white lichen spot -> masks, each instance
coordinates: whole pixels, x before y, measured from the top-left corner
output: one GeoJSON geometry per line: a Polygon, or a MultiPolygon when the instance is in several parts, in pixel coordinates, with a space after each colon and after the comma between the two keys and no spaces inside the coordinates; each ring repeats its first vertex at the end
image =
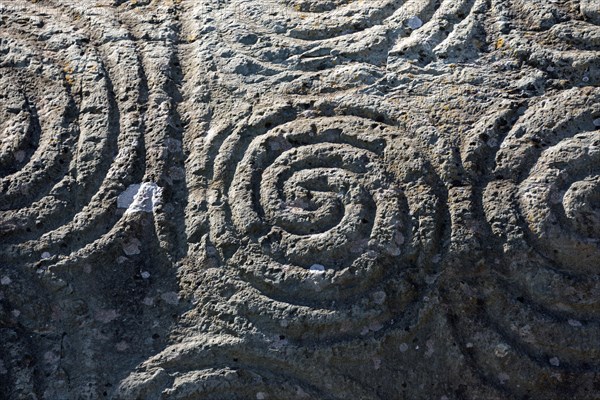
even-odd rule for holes
{"type": "Polygon", "coordinates": [[[375,357],[372,360],[374,365],[374,369],[377,370],[381,368],[382,361],[381,358],[375,357]]]}
{"type": "Polygon", "coordinates": [[[427,350],[424,357],[429,358],[434,354],[435,350],[435,342],[431,339],[426,342],[426,344],[427,350]]]}
{"type": "Polygon", "coordinates": [[[350,253],[356,254],[363,253],[365,249],[368,245],[368,239],[360,239],[362,240],[357,240],[353,242],[353,244],[350,249],[350,253]]]}
{"type": "Polygon", "coordinates": [[[60,360],[60,355],[52,351],[47,351],[44,355],[43,357],[46,364],[52,365],[58,363],[60,360]]]}
{"type": "Polygon", "coordinates": [[[388,254],[391,256],[396,257],[400,255],[401,254],[401,250],[395,245],[394,244],[386,246],[385,250],[387,254],[388,254]]]}
{"type": "Polygon", "coordinates": [[[6,286],[11,284],[12,282],[12,280],[7,276],[5,276],[0,279],[0,284],[4,285],[6,286]]]}
{"type": "Polygon", "coordinates": [[[466,348],[469,348],[470,349],[474,347],[474,344],[472,342],[468,342],[467,344],[466,342],[466,348]]]}
{"type": "Polygon", "coordinates": [[[595,127],[600,127],[600,118],[598,118],[594,120],[593,123],[595,127]]]}
{"type": "Polygon", "coordinates": [[[549,363],[553,366],[558,367],[560,365],[560,361],[558,357],[553,357],[549,359],[549,363]]]}
{"type": "Polygon", "coordinates": [[[381,323],[377,322],[374,322],[370,324],[368,328],[369,328],[369,330],[373,332],[377,332],[383,328],[383,326],[381,323]]]}
{"type": "Polygon", "coordinates": [[[301,387],[297,386],[296,385],[295,391],[296,389],[296,397],[300,399],[309,398],[310,396],[309,394],[304,391],[301,387]]]}
{"type": "Polygon", "coordinates": [[[129,256],[140,254],[141,250],[140,251],[141,241],[136,238],[133,238],[123,244],[123,250],[126,255],[129,256]]]}
{"type": "Polygon", "coordinates": [[[405,238],[403,234],[401,232],[397,231],[394,236],[394,240],[396,244],[400,246],[404,244],[405,242],[405,238]]]}
{"type": "Polygon", "coordinates": [[[26,155],[24,151],[20,150],[14,153],[14,157],[17,162],[20,163],[24,161],[26,155]]]}
{"type": "Polygon", "coordinates": [[[339,331],[343,333],[347,333],[351,331],[353,327],[351,322],[347,320],[343,320],[340,324],[340,327],[339,331]]]}
{"type": "Polygon", "coordinates": [[[12,315],[16,318],[18,318],[21,314],[21,312],[19,310],[15,309],[13,310],[12,311],[12,315]]]}
{"type": "Polygon", "coordinates": [[[95,319],[100,322],[105,323],[109,323],[118,318],[119,315],[116,310],[112,309],[100,309],[102,310],[98,310],[95,314],[95,319]]]}
{"type": "Polygon", "coordinates": [[[497,357],[502,358],[506,357],[508,354],[510,347],[506,344],[502,343],[497,345],[494,351],[494,353],[497,357]]]}
{"type": "Polygon", "coordinates": [[[386,293],[383,291],[376,291],[378,292],[374,292],[372,295],[373,300],[375,303],[380,305],[384,303],[386,298],[386,293]]]}
{"type": "Polygon", "coordinates": [[[141,277],[144,279],[149,279],[151,275],[148,271],[144,271],[142,272],[141,273],[141,277]]]}
{"type": "Polygon", "coordinates": [[[306,110],[302,112],[301,115],[306,118],[316,118],[318,115],[316,111],[314,110],[306,110]]]}
{"type": "Polygon", "coordinates": [[[162,188],[156,184],[151,182],[146,182],[139,184],[132,184],[117,197],[117,207],[121,209],[126,209],[125,213],[146,212],[153,212],[156,207],[157,206],[162,203],[162,188]]]}
{"type": "Polygon", "coordinates": [[[325,272],[325,266],[324,266],[320,264],[313,264],[309,269],[310,272],[314,274],[324,274],[325,272]]]}
{"type": "Polygon", "coordinates": [[[213,205],[219,202],[220,200],[220,196],[218,191],[216,190],[208,190],[206,196],[208,204],[213,205]]]}
{"type": "Polygon", "coordinates": [[[402,343],[399,345],[399,349],[401,353],[402,353],[406,352],[409,348],[409,345],[406,343],[402,343]]]}
{"type": "Polygon", "coordinates": [[[269,341],[271,342],[270,349],[275,350],[279,350],[285,347],[289,344],[288,340],[286,339],[284,335],[276,335],[269,341]]]}
{"type": "Polygon", "coordinates": [[[166,141],[167,149],[169,152],[176,153],[180,152],[182,148],[182,142],[179,140],[171,138],[167,138],[166,141]]]}
{"type": "Polygon", "coordinates": [[[439,276],[439,275],[435,274],[437,275],[429,275],[425,276],[425,282],[430,285],[435,283],[437,280],[439,276]]]}
{"type": "Polygon", "coordinates": [[[121,352],[125,351],[129,348],[129,344],[127,342],[123,341],[120,342],[115,345],[117,351],[121,352]]]}
{"type": "Polygon", "coordinates": [[[414,30],[415,29],[417,29],[423,26],[423,21],[417,16],[411,16],[411,17],[407,19],[406,23],[408,27],[414,30]]]}
{"type": "Polygon", "coordinates": [[[173,292],[167,292],[165,293],[164,293],[160,296],[162,300],[169,304],[173,305],[177,305],[179,302],[179,297],[177,293],[173,292]]]}
{"type": "Polygon", "coordinates": [[[138,192],[140,188],[141,184],[132,184],[124,191],[117,197],[117,207],[122,209],[126,209],[133,203],[135,196],[138,192]]]}
{"type": "Polygon", "coordinates": [[[525,342],[531,343],[535,343],[536,339],[531,327],[529,324],[526,325],[518,329],[518,332],[525,342]]]}
{"type": "Polygon", "coordinates": [[[43,252],[41,255],[41,259],[44,260],[48,259],[52,257],[51,253],[47,252],[43,252]]]}
{"type": "Polygon", "coordinates": [[[580,321],[573,319],[569,319],[568,322],[569,325],[573,327],[582,327],[582,323],[580,321]]]}
{"type": "Polygon", "coordinates": [[[263,400],[267,399],[267,394],[263,392],[260,392],[256,393],[256,399],[259,400],[263,400]]]}
{"type": "Polygon", "coordinates": [[[152,306],[154,303],[154,299],[151,297],[146,297],[142,300],[142,304],[146,305],[147,306],[152,306]]]}
{"type": "Polygon", "coordinates": [[[383,325],[381,323],[377,322],[372,322],[367,326],[363,327],[363,328],[360,333],[360,334],[364,336],[371,332],[377,332],[382,329],[383,329],[383,325]]]}

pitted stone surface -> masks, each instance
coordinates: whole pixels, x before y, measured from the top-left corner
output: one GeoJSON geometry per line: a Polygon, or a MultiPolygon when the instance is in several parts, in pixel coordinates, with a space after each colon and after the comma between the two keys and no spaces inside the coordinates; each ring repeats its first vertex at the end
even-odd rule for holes
{"type": "Polygon", "coordinates": [[[600,4],[594,0],[323,0],[101,0],[87,3],[63,0],[0,0],[0,399],[600,399],[600,4]]]}

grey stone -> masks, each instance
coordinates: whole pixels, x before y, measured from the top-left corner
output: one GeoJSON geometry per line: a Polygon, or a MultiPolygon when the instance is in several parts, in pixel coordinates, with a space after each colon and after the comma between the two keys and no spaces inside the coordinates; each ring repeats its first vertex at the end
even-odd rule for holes
{"type": "Polygon", "coordinates": [[[136,0],[60,1],[0,0],[0,399],[490,399],[600,399],[600,11],[597,0],[369,0],[136,0]]]}

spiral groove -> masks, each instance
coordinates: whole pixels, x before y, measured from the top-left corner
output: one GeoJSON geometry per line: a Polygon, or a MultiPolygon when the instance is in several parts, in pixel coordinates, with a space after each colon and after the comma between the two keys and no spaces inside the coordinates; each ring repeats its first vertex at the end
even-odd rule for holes
{"type": "Polygon", "coordinates": [[[600,353],[597,339],[600,333],[597,295],[600,291],[600,278],[597,261],[600,249],[597,227],[598,212],[597,205],[600,136],[593,122],[598,115],[599,93],[593,88],[569,90],[532,105],[509,131],[498,151],[492,179],[483,192],[483,205],[489,225],[503,248],[504,258],[489,261],[494,267],[488,274],[471,282],[481,308],[476,308],[467,301],[460,304],[466,315],[470,315],[470,326],[460,323],[456,325],[466,353],[475,361],[482,375],[496,384],[520,395],[529,387],[554,399],[564,377],[572,375],[571,386],[563,388],[574,395],[584,395],[592,389],[590,385],[600,366],[596,361],[600,353]],[[512,371],[528,371],[525,376],[512,371]],[[534,254],[523,251],[532,248],[534,254]],[[572,110],[565,114],[566,107],[572,110]]]}

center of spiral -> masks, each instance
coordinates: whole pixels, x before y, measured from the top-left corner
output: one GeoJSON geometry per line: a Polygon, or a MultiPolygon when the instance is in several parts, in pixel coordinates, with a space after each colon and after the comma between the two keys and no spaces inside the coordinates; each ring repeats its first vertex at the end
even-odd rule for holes
{"type": "Polygon", "coordinates": [[[322,168],[320,169],[298,171],[287,181],[283,185],[282,211],[273,215],[272,224],[283,227],[288,232],[299,235],[305,235],[325,232],[337,225],[343,216],[346,190],[339,180],[337,171],[322,168]]]}

